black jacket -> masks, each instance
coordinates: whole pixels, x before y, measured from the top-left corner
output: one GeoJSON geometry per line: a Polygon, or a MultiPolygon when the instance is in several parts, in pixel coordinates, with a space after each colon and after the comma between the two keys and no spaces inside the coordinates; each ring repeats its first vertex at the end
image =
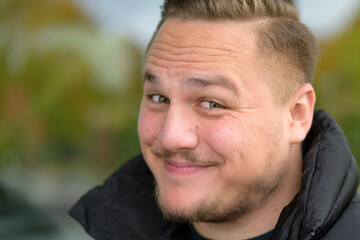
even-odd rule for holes
{"type": "MultiPolygon", "coordinates": [[[[360,199],[357,189],[359,181],[357,165],[348,146],[346,139],[340,128],[332,118],[324,112],[320,111],[315,113],[313,125],[307,137],[303,143],[303,152],[304,158],[301,190],[289,205],[284,208],[279,218],[271,239],[289,239],[293,240],[324,239],[329,240],[360,239],[360,199]]],[[[70,215],[82,224],[86,231],[96,239],[105,240],[126,239],[137,240],[180,240],[187,239],[188,226],[166,222],[159,211],[153,196],[153,184],[154,178],[140,155],[126,164],[109,178],[103,185],[92,190],[80,199],[70,211],[70,215]]]]}

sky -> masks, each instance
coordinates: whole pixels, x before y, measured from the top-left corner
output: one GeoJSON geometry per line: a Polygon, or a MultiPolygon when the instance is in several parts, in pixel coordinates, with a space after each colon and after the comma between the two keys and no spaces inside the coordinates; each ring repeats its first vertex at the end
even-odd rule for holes
{"type": "MultiPolygon", "coordinates": [[[[139,45],[143,47],[147,44],[160,18],[160,6],[163,0],[73,0],[79,3],[84,10],[94,17],[95,21],[100,27],[102,32],[116,34],[129,37],[139,45]]],[[[349,24],[353,18],[360,10],[360,0],[294,0],[300,12],[301,19],[314,33],[318,37],[322,39],[331,37],[341,32],[347,24],[349,24]]]]}

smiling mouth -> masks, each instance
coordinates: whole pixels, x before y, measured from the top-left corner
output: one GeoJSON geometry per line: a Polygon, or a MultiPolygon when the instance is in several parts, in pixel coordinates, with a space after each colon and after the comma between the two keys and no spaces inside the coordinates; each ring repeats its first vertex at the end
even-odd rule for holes
{"type": "Polygon", "coordinates": [[[184,162],[175,161],[168,159],[164,159],[164,167],[166,171],[167,172],[172,174],[185,175],[194,174],[203,171],[212,167],[216,166],[218,164],[212,163],[208,163],[204,164],[200,163],[184,162]]]}

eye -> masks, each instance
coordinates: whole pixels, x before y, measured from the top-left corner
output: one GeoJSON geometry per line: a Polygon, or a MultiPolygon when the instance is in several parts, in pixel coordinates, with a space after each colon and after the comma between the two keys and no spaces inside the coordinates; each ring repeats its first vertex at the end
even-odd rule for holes
{"type": "Polygon", "coordinates": [[[155,94],[156,95],[151,95],[149,96],[150,100],[151,100],[156,103],[164,103],[168,104],[170,103],[170,99],[167,98],[161,95],[155,94]]]}
{"type": "Polygon", "coordinates": [[[204,100],[200,102],[200,107],[206,108],[209,109],[221,109],[225,108],[225,107],[218,103],[213,101],[204,100]]]}

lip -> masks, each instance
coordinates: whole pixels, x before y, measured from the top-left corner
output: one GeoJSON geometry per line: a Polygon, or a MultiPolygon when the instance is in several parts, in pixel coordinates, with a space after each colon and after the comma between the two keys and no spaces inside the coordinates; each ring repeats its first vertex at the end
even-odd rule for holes
{"type": "Polygon", "coordinates": [[[184,175],[188,175],[197,173],[205,170],[209,168],[214,166],[216,164],[198,164],[196,163],[175,161],[168,159],[164,159],[164,167],[166,171],[167,172],[173,174],[184,175]]]}

